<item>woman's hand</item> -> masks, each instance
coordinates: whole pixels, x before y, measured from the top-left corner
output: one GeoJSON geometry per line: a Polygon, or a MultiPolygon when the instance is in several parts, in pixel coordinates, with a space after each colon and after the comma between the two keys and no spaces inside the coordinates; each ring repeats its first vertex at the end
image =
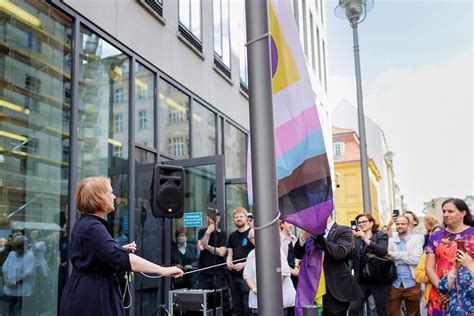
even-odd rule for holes
{"type": "Polygon", "coordinates": [[[456,262],[460,265],[466,267],[470,272],[474,271],[474,261],[470,255],[460,250],[457,250],[456,253],[456,262]]]}
{"type": "Polygon", "coordinates": [[[449,295],[445,294],[439,294],[439,299],[441,303],[441,305],[445,305],[449,303],[450,298],[449,295]]]}
{"type": "Polygon", "coordinates": [[[182,277],[184,272],[179,268],[175,266],[171,267],[164,267],[160,274],[163,276],[168,277],[172,277],[177,278],[182,277]]]}
{"type": "Polygon", "coordinates": [[[135,253],[135,252],[137,248],[137,246],[135,242],[133,241],[132,243],[124,245],[122,247],[127,250],[128,253],[135,253]]]}
{"type": "Polygon", "coordinates": [[[299,241],[304,244],[306,242],[307,238],[311,237],[310,236],[310,233],[307,232],[303,230],[299,238],[299,241]]]}

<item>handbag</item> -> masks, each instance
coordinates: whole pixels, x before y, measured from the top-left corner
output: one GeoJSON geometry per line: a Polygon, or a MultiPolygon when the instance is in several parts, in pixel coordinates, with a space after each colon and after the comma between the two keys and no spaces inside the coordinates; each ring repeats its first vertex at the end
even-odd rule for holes
{"type": "Polygon", "coordinates": [[[367,254],[366,262],[362,265],[361,274],[361,278],[365,283],[370,284],[378,284],[389,285],[398,278],[397,274],[395,262],[391,256],[387,255],[380,257],[372,253],[367,254]]]}

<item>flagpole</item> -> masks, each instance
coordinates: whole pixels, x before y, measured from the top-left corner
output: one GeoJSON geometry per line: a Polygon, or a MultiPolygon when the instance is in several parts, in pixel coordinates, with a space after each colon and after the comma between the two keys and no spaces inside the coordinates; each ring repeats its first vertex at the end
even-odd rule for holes
{"type": "MultiPolygon", "coordinates": [[[[252,169],[255,225],[260,226],[272,222],[278,213],[277,188],[275,156],[272,97],[270,47],[269,37],[264,35],[269,33],[268,0],[246,0],[246,21],[248,46],[247,47],[249,83],[249,100],[251,143],[251,157],[252,169]]],[[[281,273],[280,242],[278,222],[276,222],[266,228],[256,231],[256,257],[258,308],[258,314],[265,316],[283,315],[283,306],[281,273]]]]}

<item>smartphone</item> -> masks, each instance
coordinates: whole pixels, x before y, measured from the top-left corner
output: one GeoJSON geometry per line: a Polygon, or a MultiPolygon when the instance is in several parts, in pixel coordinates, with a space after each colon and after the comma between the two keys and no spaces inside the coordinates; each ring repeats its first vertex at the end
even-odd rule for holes
{"type": "Polygon", "coordinates": [[[466,241],[464,240],[457,240],[456,242],[457,246],[457,250],[462,250],[460,251],[466,252],[466,241]]]}
{"type": "Polygon", "coordinates": [[[393,216],[397,217],[398,215],[399,217],[400,211],[399,209],[398,209],[394,209],[393,212],[393,216]]]}
{"type": "Polygon", "coordinates": [[[351,228],[353,231],[357,231],[358,230],[357,225],[357,221],[355,220],[351,220],[351,228]]]}

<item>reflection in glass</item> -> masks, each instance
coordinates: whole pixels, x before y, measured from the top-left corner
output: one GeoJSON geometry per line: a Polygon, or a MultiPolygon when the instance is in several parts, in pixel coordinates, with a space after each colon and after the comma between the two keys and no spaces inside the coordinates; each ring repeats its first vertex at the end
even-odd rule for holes
{"type": "MultiPolygon", "coordinates": [[[[207,226],[206,215],[208,205],[215,197],[213,194],[215,190],[214,188],[216,180],[216,166],[213,164],[209,165],[204,165],[185,168],[185,213],[196,212],[201,212],[203,217],[203,227],[189,227],[185,230],[187,243],[192,244],[196,244],[198,236],[199,229],[207,226]]],[[[178,218],[171,221],[172,227],[171,231],[173,235],[171,238],[173,242],[177,242],[176,233],[184,228],[183,218],[178,218]]],[[[196,288],[197,279],[193,278],[186,279],[186,285],[191,284],[191,288],[196,288]]],[[[177,284],[173,284],[179,287],[184,286],[182,281],[177,284]]]]}
{"type": "Polygon", "coordinates": [[[195,36],[198,40],[202,41],[201,32],[201,0],[179,0],[179,23],[195,36]]]}
{"type": "Polygon", "coordinates": [[[129,57],[95,34],[82,26],[80,37],[80,57],[78,111],[78,181],[89,176],[105,175],[111,178],[113,190],[117,198],[115,212],[108,214],[111,235],[123,244],[128,243],[128,117],[129,57]]]}
{"type": "MultiPolygon", "coordinates": [[[[214,197],[213,195],[216,178],[216,167],[213,163],[212,165],[204,165],[185,168],[185,206],[184,213],[195,212],[203,212],[204,218],[209,204],[214,197]]],[[[188,240],[196,242],[197,235],[199,228],[188,228],[188,240]]],[[[183,218],[172,220],[172,231],[174,232],[178,229],[183,227],[183,218]]],[[[203,219],[203,225],[208,225],[204,221],[203,219]]],[[[174,241],[174,236],[172,238],[174,241]]]]}
{"type": "Polygon", "coordinates": [[[227,216],[226,220],[227,224],[227,231],[230,233],[236,230],[237,228],[234,223],[232,214],[232,210],[238,207],[242,207],[246,208],[250,212],[252,212],[251,207],[249,210],[248,200],[247,187],[246,183],[238,183],[236,184],[226,184],[225,188],[226,192],[226,199],[225,203],[226,203],[227,216]]]}
{"type": "Polygon", "coordinates": [[[237,178],[246,178],[247,145],[247,141],[246,134],[232,125],[226,121],[224,125],[224,139],[225,153],[226,179],[237,178]]]}
{"type": "Polygon", "coordinates": [[[193,121],[192,122],[192,131],[191,133],[193,138],[192,153],[192,157],[199,157],[215,155],[216,153],[216,114],[212,112],[198,102],[194,101],[192,104],[193,121]]]}
{"type": "MultiPolygon", "coordinates": [[[[154,217],[151,212],[150,199],[150,189],[152,180],[153,170],[156,160],[156,154],[135,147],[136,184],[135,219],[135,240],[137,244],[137,254],[148,260],[158,264],[162,264],[162,240],[158,237],[163,235],[163,228],[161,222],[154,217]]],[[[155,279],[146,278],[139,274],[135,274],[135,306],[137,315],[151,315],[158,303],[157,300],[160,283],[155,279]]]]}
{"type": "Polygon", "coordinates": [[[139,63],[137,62],[135,74],[135,109],[136,113],[135,116],[137,121],[135,125],[135,140],[137,143],[145,145],[149,147],[154,147],[154,124],[155,120],[154,103],[154,93],[153,93],[155,85],[154,76],[153,72],[152,72],[139,63]]]}
{"type": "Polygon", "coordinates": [[[0,315],[56,315],[59,296],[67,275],[67,239],[66,222],[70,141],[69,137],[71,98],[71,49],[72,21],[45,1],[17,1],[1,1],[0,45],[1,49],[0,62],[0,264],[6,277],[0,278],[0,315]],[[17,283],[18,273],[26,275],[23,284],[17,283]]]}
{"type": "Polygon", "coordinates": [[[160,150],[163,152],[178,158],[189,158],[189,126],[188,115],[190,99],[187,95],[182,92],[177,88],[164,80],[160,80],[159,85],[159,112],[160,122],[159,126],[160,130],[160,150]]]}
{"type": "Polygon", "coordinates": [[[229,23],[229,0],[215,0],[213,3],[214,32],[214,52],[221,60],[226,66],[230,68],[230,46],[229,23]]]}
{"type": "Polygon", "coordinates": [[[245,11],[245,5],[244,1],[239,3],[240,6],[238,11],[241,15],[239,20],[239,31],[241,44],[240,47],[239,59],[240,77],[240,82],[245,86],[243,87],[248,87],[248,74],[247,63],[248,65],[247,58],[247,50],[245,45],[247,40],[246,39],[246,34],[245,11]]]}

